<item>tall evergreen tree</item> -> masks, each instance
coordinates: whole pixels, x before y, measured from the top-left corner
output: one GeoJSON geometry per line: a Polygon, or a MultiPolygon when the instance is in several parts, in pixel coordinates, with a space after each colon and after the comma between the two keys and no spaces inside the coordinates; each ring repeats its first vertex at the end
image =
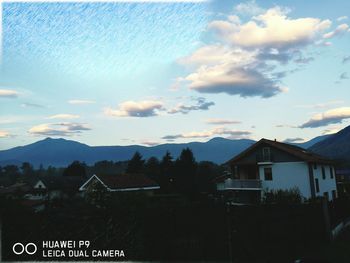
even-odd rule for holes
{"type": "Polygon", "coordinates": [[[160,163],[160,168],[161,172],[160,181],[159,183],[162,191],[168,193],[173,191],[174,172],[174,165],[173,158],[168,150],[163,157],[160,163]]]}
{"type": "Polygon", "coordinates": [[[64,176],[75,176],[86,177],[86,166],[85,164],[78,161],[75,161],[71,164],[64,170],[63,175],[64,176]]]}
{"type": "Polygon", "coordinates": [[[126,171],[128,173],[139,173],[143,172],[144,168],[144,164],[145,162],[142,158],[141,154],[140,154],[137,150],[131,159],[128,163],[128,165],[126,171]]]}
{"type": "Polygon", "coordinates": [[[175,164],[176,168],[176,172],[175,183],[178,191],[183,192],[187,194],[191,194],[195,193],[196,189],[195,185],[196,181],[196,174],[197,164],[195,158],[194,158],[192,150],[188,148],[184,148],[186,149],[183,149],[178,159],[177,159],[175,164]]]}
{"type": "Polygon", "coordinates": [[[157,182],[160,183],[160,179],[161,173],[160,164],[159,160],[155,157],[152,157],[148,159],[145,165],[145,174],[157,182]]]}

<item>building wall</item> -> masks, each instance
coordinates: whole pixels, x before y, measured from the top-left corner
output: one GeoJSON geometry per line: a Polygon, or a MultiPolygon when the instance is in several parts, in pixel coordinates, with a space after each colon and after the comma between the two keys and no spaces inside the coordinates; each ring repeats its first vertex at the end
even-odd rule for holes
{"type": "MultiPolygon", "coordinates": [[[[270,165],[263,165],[259,166],[259,174],[263,189],[274,190],[286,190],[291,188],[296,187],[300,190],[301,195],[306,198],[311,198],[311,192],[309,178],[309,171],[308,164],[304,162],[287,162],[283,163],[274,163],[270,165]],[[272,181],[265,180],[264,171],[266,167],[272,167],[272,181]]],[[[332,191],[337,190],[336,187],[335,172],[333,167],[329,165],[323,165],[317,164],[317,168],[315,170],[313,165],[312,167],[314,176],[314,180],[318,178],[319,186],[319,192],[315,191],[316,196],[321,197],[323,196],[325,192],[328,192],[329,200],[332,200],[332,191]],[[323,179],[322,174],[322,165],[325,170],[325,179],[323,179]],[[333,169],[333,180],[331,177],[330,168],[333,169]]]]}
{"type": "Polygon", "coordinates": [[[34,189],[46,189],[46,187],[44,183],[40,180],[34,185],[34,189]]]}
{"type": "Polygon", "coordinates": [[[306,198],[311,198],[311,194],[309,178],[308,164],[304,162],[287,162],[283,163],[274,163],[270,165],[259,165],[259,175],[262,182],[262,188],[265,190],[287,190],[296,187],[300,190],[301,195],[306,198]],[[264,168],[272,167],[272,181],[265,180],[264,172],[264,168]]]}
{"type": "Polygon", "coordinates": [[[316,196],[323,196],[325,192],[328,192],[329,200],[332,200],[332,190],[337,190],[336,184],[335,173],[334,167],[333,167],[329,165],[325,165],[317,164],[314,168],[314,164],[312,167],[315,179],[317,178],[319,182],[319,190],[321,191],[317,192],[315,191],[316,196]],[[324,167],[325,171],[325,179],[323,179],[322,172],[322,167],[324,167]],[[334,170],[333,171],[333,179],[331,178],[331,174],[330,169],[334,170]]]}

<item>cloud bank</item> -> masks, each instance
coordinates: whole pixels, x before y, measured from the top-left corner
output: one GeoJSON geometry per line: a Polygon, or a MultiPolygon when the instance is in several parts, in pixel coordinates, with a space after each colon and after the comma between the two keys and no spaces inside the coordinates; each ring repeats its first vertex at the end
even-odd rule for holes
{"type": "Polygon", "coordinates": [[[331,20],[311,17],[293,18],[289,16],[290,10],[278,6],[265,10],[257,6],[254,0],[235,7],[236,14],[251,17],[244,22],[236,15],[231,15],[222,20],[215,20],[209,23],[207,32],[215,36],[215,44],[210,43],[201,47],[188,56],[179,60],[179,63],[191,72],[177,81],[184,82],[188,88],[201,93],[223,93],[245,97],[259,97],[268,98],[288,90],[281,83],[286,74],[277,74],[276,69],[278,64],[282,65],[292,62],[299,64],[307,64],[315,59],[304,54],[308,46],[329,45],[324,41],[346,32],[349,26],[342,24],[332,31],[326,32],[332,25],[331,20]]]}
{"type": "Polygon", "coordinates": [[[50,136],[72,136],[78,134],[82,133],[81,132],[90,130],[92,129],[85,124],[83,123],[77,123],[63,122],[65,123],[44,124],[37,125],[33,127],[29,130],[29,133],[33,135],[50,136]]]}
{"type": "Polygon", "coordinates": [[[342,108],[337,108],[329,110],[323,113],[320,113],[315,115],[308,121],[301,125],[300,124],[300,128],[316,128],[329,125],[331,124],[342,123],[345,119],[349,119],[350,117],[350,107],[340,107],[342,108]]]}
{"type": "Polygon", "coordinates": [[[218,135],[225,136],[229,136],[229,138],[244,138],[252,134],[248,131],[235,130],[229,129],[222,127],[217,127],[211,130],[207,131],[196,132],[198,131],[180,134],[170,135],[163,136],[162,139],[166,140],[171,141],[182,138],[206,138],[214,136],[220,136],[218,135]]]}
{"type": "Polygon", "coordinates": [[[17,98],[19,96],[19,92],[18,92],[14,90],[4,89],[0,89],[0,98],[17,98]]]}
{"type": "Polygon", "coordinates": [[[105,109],[105,114],[110,116],[125,117],[147,117],[156,116],[158,115],[160,111],[164,110],[162,101],[149,100],[145,100],[143,101],[127,101],[120,104],[119,105],[118,109],[114,109],[110,108],[105,109]]]}

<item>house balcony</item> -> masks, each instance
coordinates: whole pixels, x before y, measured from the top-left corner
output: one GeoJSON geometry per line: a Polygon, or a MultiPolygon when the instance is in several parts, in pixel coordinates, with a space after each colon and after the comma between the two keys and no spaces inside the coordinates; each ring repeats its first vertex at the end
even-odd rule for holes
{"type": "Polygon", "coordinates": [[[229,179],[225,180],[224,184],[221,190],[260,190],[262,189],[261,180],[255,179],[229,179]]]}
{"type": "Polygon", "coordinates": [[[264,155],[262,154],[258,154],[257,153],[256,158],[257,163],[272,163],[274,160],[274,158],[273,154],[264,155]]]}

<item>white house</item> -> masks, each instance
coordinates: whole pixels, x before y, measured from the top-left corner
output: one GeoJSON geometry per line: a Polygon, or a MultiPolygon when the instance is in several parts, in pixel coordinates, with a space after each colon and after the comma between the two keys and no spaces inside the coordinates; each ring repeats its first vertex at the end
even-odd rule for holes
{"type": "Polygon", "coordinates": [[[317,155],[299,147],[284,143],[262,139],[229,161],[227,163],[231,170],[231,174],[225,175],[216,179],[217,191],[228,191],[246,202],[253,202],[260,199],[264,192],[276,190],[289,190],[294,188],[298,188],[302,196],[307,199],[315,197],[325,196],[330,200],[337,198],[337,193],[335,173],[332,161],[324,157],[317,155]]]}
{"type": "Polygon", "coordinates": [[[32,186],[31,191],[28,191],[24,198],[30,200],[43,200],[48,201],[60,199],[66,199],[74,196],[79,193],[79,188],[84,180],[85,179],[77,176],[43,176],[39,177],[27,178],[28,183],[32,186]]]}

